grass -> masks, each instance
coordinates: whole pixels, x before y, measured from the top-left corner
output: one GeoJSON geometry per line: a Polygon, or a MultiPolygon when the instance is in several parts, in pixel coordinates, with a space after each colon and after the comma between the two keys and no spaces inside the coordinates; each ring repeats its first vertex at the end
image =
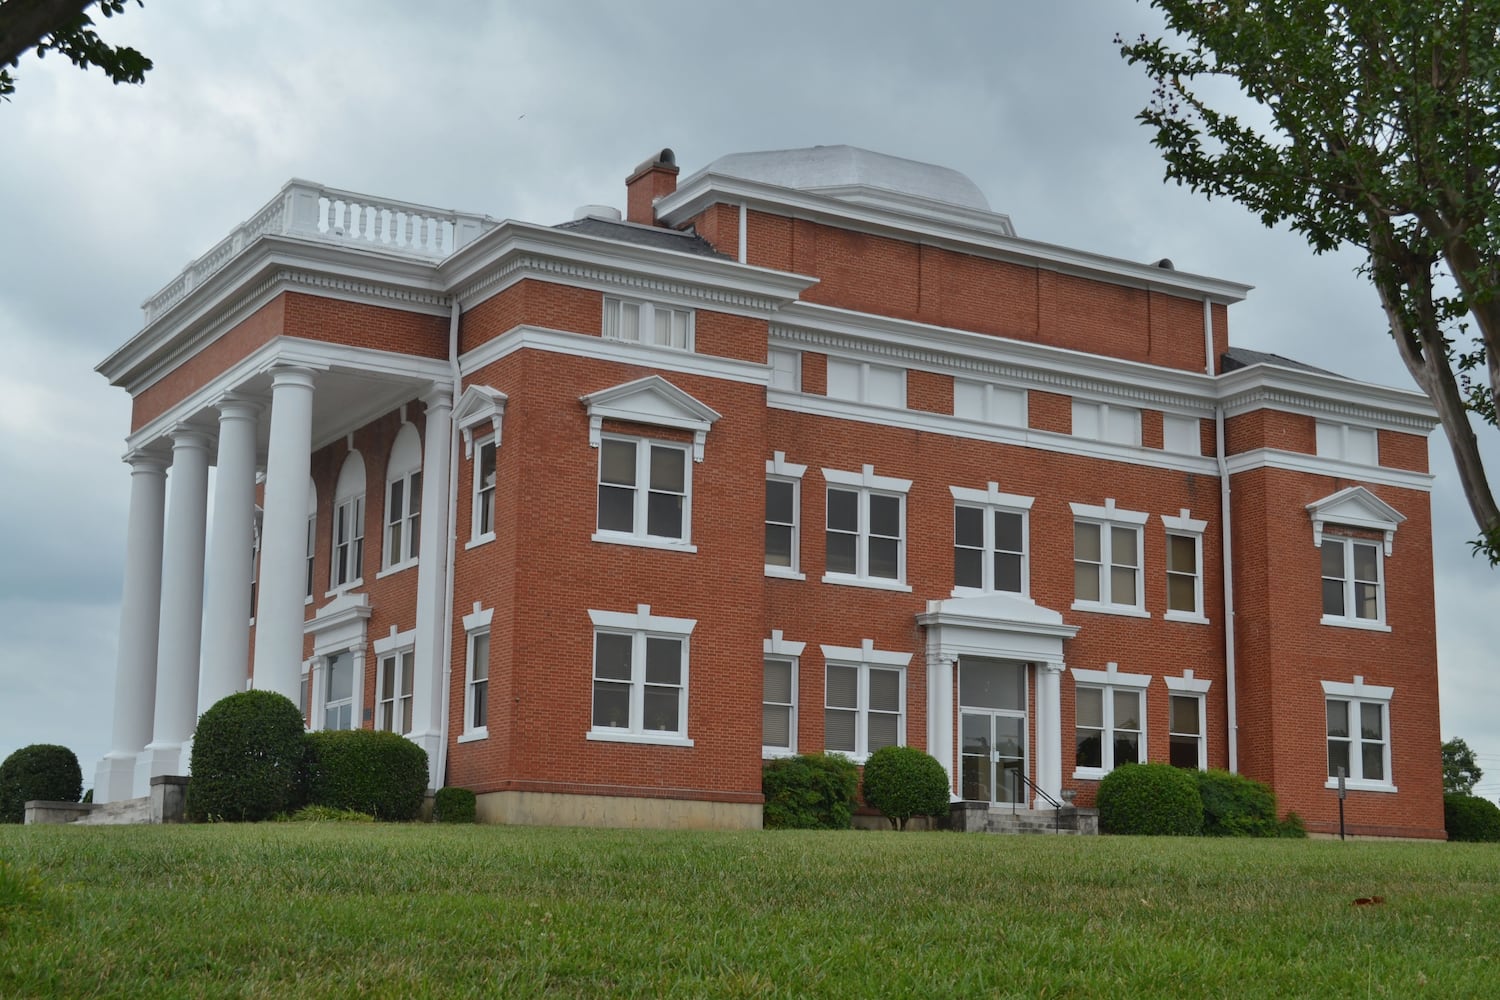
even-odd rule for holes
{"type": "Polygon", "coordinates": [[[771,997],[809,996],[1092,997],[1184,996],[1453,997],[1493,995],[1500,942],[1500,847],[1489,845],[968,836],[942,833],[709,833],[300,823],[132,828],[0,827],[0,997],[514,996],[771,997]]]}

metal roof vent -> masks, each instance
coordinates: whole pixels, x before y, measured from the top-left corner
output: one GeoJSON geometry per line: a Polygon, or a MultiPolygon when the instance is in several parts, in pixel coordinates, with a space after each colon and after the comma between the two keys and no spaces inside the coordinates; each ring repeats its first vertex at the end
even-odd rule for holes
{"type": "Polygon", "coordinates": [[[573,215],[573,220],[577,221],[590,218],[614,222],[621,222],[622,214],[619,209],[612,206],[599,204],[586,204],[577,208],[573,215]]]}

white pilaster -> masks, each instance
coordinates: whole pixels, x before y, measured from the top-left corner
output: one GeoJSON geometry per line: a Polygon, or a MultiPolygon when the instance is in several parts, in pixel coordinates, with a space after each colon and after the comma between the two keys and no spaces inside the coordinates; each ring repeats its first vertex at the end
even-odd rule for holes
{"type": "Polygon", "coordinates": [[[254,688],[277,691],[297,703],[303,651],[307,509],[310,469],[314,372],[304,368],[290,366],[273,369],[270,433],[265,488],[253,680],[254,688]]]}
{"type": "Polygon", "coordinates": [[[156,682],[156,661],[159,630],[165,497],[166,461],[137,453],[127,458],[131,468],[131,489],[128,518],[125,569],[117,659],[111,749],[97,766],[94,788],[96,803],[115,802],[135,797],[134,782],[137,758],[151,738],[156,682]]]}
{"type": "Polygon", "coordinates": [[[183,758],[183,743],[191,738],[196,720],[198,669],[202,623],[209,439],[203,432],[183,427],[173,431],[173,457],[170,478],[171,500],[163,551],[160,618],[153,737],[138,762],[137,784],[149,786],[151,776],[187,774],[187,763],[183,758]]]}
{"type": "Polygon", "coordinates": [[[412,739],[428,752],[430,788],[440,788],[444,777],[437,770],[445,735],[442,730],[442,709],[446,693],[443,682],[444,655],[451,638],[445,619],[448,562],[450,461],[453,431],[451,390],[440,385],[423,397],[426,408],[425,418],[417,600],[415,631],[412,739]]]}
{"type": "Polygon", "coordinates": [[[949,657],[933,658],[928,660],[928,753],[942,763],[948,775],[951,800],[958,801],[955,780],[956,767],[953,735],[954,677],[955,660],[949,657]]]}
{"type": "Polygon", "coordinates": [[[256,430],[259,407],[251,401],[228,396],[220,403],[219,434],[213,520],[205,584],[204,613],[197,711],[199,715],[223,697],[244,690],[248,667],[251,578],[253,551],[256,430]]]}
{"type": "MultiPolygon", "coordinates": [[[[1062,742],[1060,680],[1065,665],[1059,661],[1038,664],[1037,731],[1038,750],[1037,779],[1041,790],[1061,802],[1063,749],[1062,742]]],[[[1034,806],[1038,808],[1051,808],[1039,795],[1034,806]]]]}

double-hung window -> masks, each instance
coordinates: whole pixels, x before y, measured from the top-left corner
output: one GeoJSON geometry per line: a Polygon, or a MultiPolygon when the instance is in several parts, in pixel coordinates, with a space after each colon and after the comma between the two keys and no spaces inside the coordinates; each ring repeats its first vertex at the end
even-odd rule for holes
{"type": "Polygon", "coordinates": [[[323,730],[345,730],[355,728],[355,664],[352,652],[345,650],[336,653],[328,657],[324,667],[323,730]]]}
{"type": "Polygon", "coordinates": [[[1105,671],[1074,669],[1075,687],[1075,712],[1076,778],[1097,778],[1123,764],[1147,761],[1146,738],[1146,690],[1151,676],[1120,673],[1111,662],[1105,671]]]}
{"type": "Polygon", "coordinates": [[[824,725],[826,751],[846,754],[861,762],[882,746],[905,745],[905,683],[910,654],[875,650],[872,641],[867,639],[860,648],[821,646],[825,661],[825,702],[824,725]]]}
{"type": "Polygon", "coordinates": [[[477,541],[495,538],[495,508],[497,441],[492,437],[475,444],[472,540],[477,541]]]}
{"type": "Polygon", "coordinates": [[[1166,530],[1167,609],[1164,616],[1168,620],[1207,622],[1204,614],[1203,571],[1203,536],[1208,522],[1191,518],[1189,509],[1181,509],[1178,516],[1163,516],[1162,520],[1166,530]]]}
{"type": "Polygon", "coordinates": [[[365,465],[358,451],[350,451],[343,464],[336,485],[332,529],[331,589],[336,590],[356,585],[362,581],[365,507],[365,465]]]}
{"type": "Polygon", "coordinates": [[[802,579],[800,571],[800,485],[806,466],[786,462],[785,453],[777,451],[766,463],[765,510],[765,572],[767,576],[778,576],[802,579]]]}
{"type": "Polygon", "coordinates": [[[380,656],[377,678],[377,698],[376,729],[403,734],[411,733],[414,675],[414,652],[411,648],[391,652],[380,656]]]}
{"type": "Polygon", "coordinates": [[[639,605],[635,614],[589,610],[594,627],[594,647],[590,740],[693,745],[688,737],[689,637],[697,621],[653,615],[649,605],[639,605]]]}
{"type": "Polygon", "coordinates": [[[1172,765],[1183,768],[1203,770],[1207,768],[1206,727],[1206,696],[1212,681],[1195,679],[1192,670],[1187,668],[1180,677],[1165,676],[1163,680],[1168,690],[1169,760],[1172,765]]]}
{"type": "Polygon", "coordinates": [[[1000,493],[996,483],[989,483],[986,490],[949,487],[954,499],[954,595],[981,592],[1002,592],[1026,595],[1029,589],[1029,573],[1027,555],[1028,516],[1034,498],[1000,493]]]}
{"type": "Polygon", "coordinates": [[[1072,609],[1149,617],[1144,607],[1143,566],[1143,526],[1149,517],[1146,513],[1118,510],[1112,497],[1102,507],[1074,503],[1070,505],[1075,517],[1074,538],[1075,598],[1072,609]]]}
{"type": "Polygon", "coordinates": [[[1324,534],[1321,547],[1323,619],[1325,623],[1380,623],[1384,621],[1383,567],[1380,542],[1324,534]]]}
{"type": "Polygon", "coordinates": [[[494,609],[484,609],[476,602],[471,613],[464,616],[463,621],[466,637],[466,658],[463,709],[463,729],[457,740],[461,742],[487,738],[489,679],[491,655],[490,630],[494,609]]]}
{"type": "Polygon", "coordinates": [[[408,423],[403,425],[392,446],[387,469],[385,522],[383,561],[385,571],[414,565],[418,557],[421,493],[422,483],[420,439],[414,426],[408,423]]]}
{"type": "Polygon", "coordinates": [[[693,349],[693,311],[688,309],[674,308],[655,303],[606,297],[604,303],[603,335],[606,339],[686,350],[693,349]]]}
{"type": "Polygon", "coordinates": [[[865,465],[861,474],[823,468],[826,483],[826,557],[824,582],[909,590],[905,583],[905,504],[911,481],[875,475],[871,465],[865,465]]]}
{"type": "Polygon", "coordinates": [[[606,436],[600,441],[599,456],[597,540],[622,540],[683,546],[689,542],[691,464],[688,445],[656,440],[606,436]]]}
{"type": "Polygon", "coordinates": [[[1327,788],[1337,787],[1340,769],[1345,774],[1347,788],[1391,792],[1396,791],[1391,772],[1390,722],[1389,711],[1393,688],[1365,684],[1362,676],[1355,676],[1353,684],[1323,681],[1327,725],[1328,775],[1327,788]]]}
{"type": "Polygon", "coordinates": [[[771,637],[763,642],[763,704],[762,757],[784,756],[794,754],[797,749],[797,704],[799,659],[805,647],[805,643],[785,641],[780,630],[774,630],[771,637]]]}

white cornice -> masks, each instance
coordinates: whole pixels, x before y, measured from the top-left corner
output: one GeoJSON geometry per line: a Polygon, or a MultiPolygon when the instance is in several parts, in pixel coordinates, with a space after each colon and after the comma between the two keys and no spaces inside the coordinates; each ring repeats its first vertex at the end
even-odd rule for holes
{"type": "Polygon", "coordinates": [[[650,345],[608,340],[595,336],[528,326],[518,326],[462,355],[459,360],[461,370],[466,376],[520,350],[530,349],[606,361],[621,364],[759,385],[769,385],[771,370],[768,365],[650,345]]]}
{"type": "Polygon", "coordinates": [[[1227,456],[1226,467],[1231,475],[1262,468],[1271,468],[1427,492],[1432,492],[1433,474],[1382,467],[1375,467],[1324,458],[1308,454],[1263,448],[1227,456]]]}
{"type": "Polygon", "coordinates": [[[1004,235],[1000,217],[989,213],[948,211],[939,219],[928,214],[854,204],[837,198],[704,171],[687,178],[675,192],[656,202],[657,217],[672,226],[684,224],[716,203],[743,204],[758,210],[914,242],[945,247],[959,252],[1106,281],[1110,283],[1210,299],[1225,304],[1242,300],[1251,286],[1004,235]]]}
{"type": "Polygon", "coordinates": [[[1425,395],[1418,391],[1371,384],[1337,376],[1262,364],[1258,364],[1218,376],[1219,395],[1227,417],[1258,409],[1273,409],[1320,417],[1341,418],[1425,435],[1438,425],[1436,412],[1425,395]]]}

